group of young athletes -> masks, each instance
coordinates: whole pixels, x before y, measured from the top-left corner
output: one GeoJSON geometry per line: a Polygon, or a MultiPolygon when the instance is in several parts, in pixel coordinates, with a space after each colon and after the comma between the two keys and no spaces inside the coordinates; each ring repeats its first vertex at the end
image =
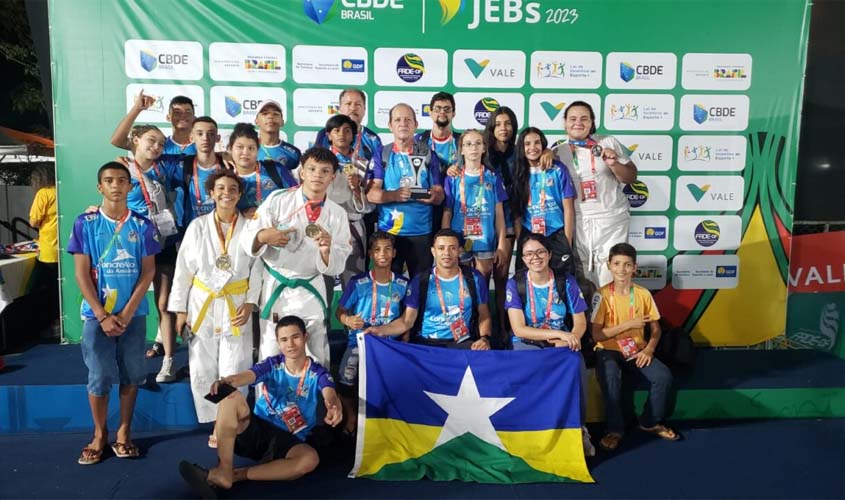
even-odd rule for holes
{"type": "MultiPolygon", "coordinates": [[[[626,147],[612,136],[596,135],[594,110],[582,100],[571,103],[564,112],[565,139],[551,146],[542,131],[530,126],[520,130],[515,113],[505,106],[493,111],[484,130],[452,130],[456,102],[451,94],[438,91],[431,100],[432,129],[419,133],[414,108],[401,102],[390,108],[389,127],[395,141],[385,146],[377,134],[360,124],[366,113],[365,93],[353,88],[340,92],[339,113],[331,117],[305,153],[279,138],[284,122],[281,105],[273,100],[260,102],[254,124],[238,123],[223,148],[215,119],[194,116],[193,102],[176,96],[168,107],[173,133],[168,138],[155,126],[134,123],[154,99],[141,93],[112,136],[112,144],[132,152],[100,167],[96,183],[104,200],[76,218],[67,250],[74,255],[75,277],[83,296],[82,352],[89,371],[88,396],[94,422],[94,438],[83,449],[77,462],[88,465],[101,462],[108,447],[120,458],[140,456],[130,434],[136,391],[145,378],[144,357],[164,355],[157,382],[170,382],[178,378],[173,356],[177,332],[188,345],[190,382],[198,421],[214,424],[207,443],[218,451],[218,465],[210,470],[183,461],[180,474],[205,497],[242,480],[287,480],[309,473],[320,461],[308,438],[321,420],[351,436],[357,431],[358,334],[378,335],[437,347],[478,350],[563,348],[596,350],[596,371],[605,402],[607,431],[598,444],[609,452],[617,448],[626,428],[620,403],[622,372],[640,372],[652,385],[639,427],[664,439],[676,440],[680,435],[663,423],[672,373],[653,355],[660,337],[659,312],[648,290],[633,283],[637,251],[627,243],[629,210],[623,186],[636,180],[637,170],[626,147]],[[151,349],[145,352],[146,291],[153,284],[161,334],[151,349]],[[328,329],[332,313],[349,333],[342,359],[330,359],[328,329]],[[109,393],[113,383],[119,383],[120,425],[111,444],[105,418],[109,393]],[[255,458],[254,467],[233,468],[233,454],[255,458]],[[343,294],[333,309],[333,293],[338,277],[343,294]],[[495,306],[488,305],[489,280],[493,280],[495,306]],[[254,407],[249,406],[247,387],[254,387],[254,407]],[[336,366],[338,386],[328,372],[336,366]]],[[[583,427],[584,454],[596,453],[589,434],[583,427]]],[[[584,413],[586,369],[582,359],[582,418],[584,413]]]]}

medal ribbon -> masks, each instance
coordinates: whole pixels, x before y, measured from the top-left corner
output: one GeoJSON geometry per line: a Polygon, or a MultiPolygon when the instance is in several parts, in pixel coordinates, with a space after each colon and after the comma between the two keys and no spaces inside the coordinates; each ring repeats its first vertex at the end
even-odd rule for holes
{"type": "MultiPolygon", "coordinates": [[[[609,286],[609,291],[611,295],[611,299],[609,302],[609,307],[611,315],[611,322],[615,321],[614,326],[620,324],[620,318],[618,317],[615,305],[615,285],[612,281],[609,286]]],[[[630,287],[629,304],[629,319],[633,319],[635,314],[635,303],[634,286],[632,283],[630,287]]]]}
{"type": "MultiPolygon", "coordinates": [[[[542,215],[544,212],[546,200],[546,171],[542,170],[540,174],[541,178],[539,192],[540,190],[539,213],[542,215]]],[[[529,210],[533,203],[531,192],[529,188],[528,200],[529,210]]]]}
{"type": "Polygon", "coordinates": [[[227,235],[224,238],[221,222],[216,211],[214,213],[215,227],[217,231],[217,235],[221,245],[222,255],[227,255],[228,251],[228,247],[233,235],[238,218],[238,213],[236,211],[227,235]]]}
{"type": "Polygon", "coordinates": [[[98,264],[102,262],[114,244],[118,237],[118,236],[130,214],[130,210],[127,209],[127,211],[116,224],[114,232],[103,252],[98,260],[98,264]]]}
{"type": "Polygon", "coordinates": [[[263,196],[262,198],[261,177],[261,167],[260,162],[257,162],[255,167],[256,181],[256,197],[259,204],[262,202],[263,196]]]}
{"type": "Polygon", "coordinates": [[[313,223],[319,218],[325,199],[323,200],[305,200],[304,209],[309,223],[313,223]]]}
{"type": "MultiPolygon", "coordinates": [[[[599,143],[591,138],[587,140],[575,141],[570,140],[568,142],[572,156],[575,169],[580,175],[580,166],[576,147],[591,148],[599,143]]],[[[590,156],[591,162],[591,173],[594,178],[596,174],[596,165],[595,156],[591,152],[590,156]]]]}
{"type": "MultiPolygon", "coordinates": [[[[377,318],[377,285],[373,270],[370,274],[372,282],[372,298],[371,319],[370,324],[374,325],[377,318]]],[[[394,275],[391,271],[390,279],[384,313],[383,313],[385,317],[389,317],[392,295],[392,286],[394,278],[394,275]]]]}
{"type": "MultiPolygon", "coordinates": [[[[461,173],[460,191],[461,203],[461,210],[465,218],[467,214],[466,191],[466,181],[465,168],[461,173]]],[[[480,211],[484,186],[484,168],[482,164],[479,181],[479,190],[476,198],[475,207],[480,211]]]]}
{"type": "MultiPolygon", "coordinates": [[[[303,387],[304,383],[310,364],[310,359],[311,358],[307,359],[301,376],[300,376],[296,393],[296,397],[299,398],[303,387]]],[[[262,392],[268,407],[268,410],[274,415],[278,415],[278,412],[274,409],[270,399],[269,393],[266,387],[266,382],[262,386],[262,392]]]]}
{"type": "MultiPolygon", "coordinates": [[[[553,300],[553,295],[554,277],[550,268],[549,273],[549,288],[545,313],[542,324],[544,326],[549,326],[549,322],[551,318],[551,308],[553,300]]],[[[532,319],[532,325],[538,325],[536,311],[534,287],[527,275],[526,277],[528,282],[530,306],[530,310],[532,319]]]]}
{"type": "MultiPolygon", "coordinates": [[[[138,177],[139,182],[145,202],[148,208],[149,213],[152,214],[155,207],[152,201],[146,185],[145,174],[141,170],[139,165],[136,160],[133,159],[133,164],[136,170],[138,177]]],[[[159,169],[158,171],[157,163],[153,161],[152,168],[160,179],[161,176],[159,169]]]]}
{"type": "MultiPolygon", "coordinates": [[[[437,272],[434,269],[433,273],[437,292],[439,300],[444,317],[447,316],[447,310],[441,285],[437,272]]],[[[464,282],[462,275],[459,270],[458,278],[459,282],[459,307],[461,318],[463,318],[465,293],[464,282]]]]}

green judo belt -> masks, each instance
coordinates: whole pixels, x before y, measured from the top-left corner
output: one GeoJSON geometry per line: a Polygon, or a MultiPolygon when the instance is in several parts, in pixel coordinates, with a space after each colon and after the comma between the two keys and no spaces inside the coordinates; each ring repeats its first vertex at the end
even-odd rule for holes
{"type": "Polygon", "coordinates": [[[328,308],[325,300],[318,291],[311,283],[312,278],[307,279],[291,278],[287,278],[268,266],[266,262],[263,262],[264,267],[269,274],[276,280],[277,284],[261,312],[261,319],[269,319],[272,308],[284,289],[301,287],[313,294],[319,300],[324,312],[324,317],[328,319],[328,308]]]}

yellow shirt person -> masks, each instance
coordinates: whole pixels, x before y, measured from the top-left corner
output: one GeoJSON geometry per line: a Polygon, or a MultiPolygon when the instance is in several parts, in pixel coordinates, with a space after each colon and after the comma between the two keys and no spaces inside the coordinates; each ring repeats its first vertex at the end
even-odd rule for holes
{"type": "Polygon", "coordinates": [[[58,238],[57,215],[57,205],[56,190],[55,186],[39,188],[30,210],[30,225],[39,229],[39,235],[37,240],[39,247],[38,260],[45,263],[58,263],[58,238]]]}

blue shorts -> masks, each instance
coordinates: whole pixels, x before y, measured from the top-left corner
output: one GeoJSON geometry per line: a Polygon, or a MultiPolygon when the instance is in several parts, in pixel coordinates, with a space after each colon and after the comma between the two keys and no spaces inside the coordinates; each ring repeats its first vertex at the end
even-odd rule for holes
{"type": "Polygon", "coordinates": [[[124,333],[117,337],[107,337],[96,319],[85,319],[83,326],[81,347],[84,362],[88,370],[88,378],[87,391],[94,396],[104,396],[108,395],[114,382],[123,385],[142,385],[146,378],[145,354],[146,316],[136,316],[131,320],[124,333]]]}
{"type": "Polygon", "coordinates": [[[338,372],[338,382],[343,385],[351,387],[356,387],[358,383],[359,346],[347,346],[341,360],[338,372]]]}

